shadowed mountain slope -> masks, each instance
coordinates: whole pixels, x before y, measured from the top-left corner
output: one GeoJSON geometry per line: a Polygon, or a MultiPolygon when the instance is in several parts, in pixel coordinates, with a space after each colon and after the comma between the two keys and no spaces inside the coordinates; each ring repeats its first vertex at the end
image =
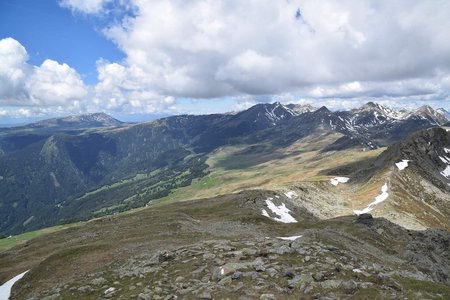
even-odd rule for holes
{"type": "Polygon", "coordinates": [[[233,114],[219,114],[200,116],[180,115],[140,124],[124,124],[104,114],[95,114],[43,121],[23,127],[11,128],[0,131],[0,214],[1,218],[0,233],[7,235],[60,223],[86,219],[145,205],[152,200],[166,196],[175,189],[191,184],[192,180],[205,175],[207,166],[205,162],[212,153],[222,147],[257,144],[256,149],[276,150],[290,147],[303,138],[340,134],[340,138],[322,147],[323,152],[359,148],[368,150],[391,144],[414,132],[448,121],[442,114],[428,107],[411,112],[399,112],[370,102],[359,109],[343,112],[333,112],[324,107],[315,110],[308,106],[283,105],[279,103],[256,105],[244,111],[233,114]]]}

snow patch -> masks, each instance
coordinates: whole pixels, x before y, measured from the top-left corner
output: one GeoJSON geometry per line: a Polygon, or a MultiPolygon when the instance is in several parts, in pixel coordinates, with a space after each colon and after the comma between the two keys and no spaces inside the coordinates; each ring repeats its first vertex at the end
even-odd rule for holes
{"type": "Polygon", "coordinates": [[[276,205],[271,201],[273,198],[268,198],[266,201],[267,206],[272,212],[278,216],[279,217],[271,217],[265,209],[262,209],[262,215],[272,219],[279,222],[286,223],[297,223],[296,219],[290,215],[290,210],[286,207],[284,203],[278,206],[276,205]]]}
{"type": "Polygon", "coordinates": [[[445,163],[448,164],[450,164],[450,159],[448,157],[444,156],[445,157],[439,156],[440,160],[445,163]]]}
{"type": "Polygon", "coordinates": [[[285,196],[289,198],[290,199],[293,197],[297,197],[298,195],[293,191],[289,191],[285,193],[285,196]]]}
{"type": "Polygon", "coordinates": [[[14,277],[0,286],[0,300],[8,300],[10,296],[13,285],[23,277],[29,270],[26,271],[14,277]]]}
{"type": "Polygon", "coordinates": [[[294,241],[299,238],[303,236],[301,235],[299,235],[297,236],[281,237],[275,237],[282,240],[294,241]]]}
{"type": "MultiPolygon", "coordinates": [[[[444,177],[449,178],[450,176],[450,158],[446,156],[439,156],[440,160],[444,163],[448,165],[447,166],[442,172],[440,172],[444,177]]],[[[446,148],[444,148],[445,153],[450,153],[450,149],[446,148]]]]}
{"type": "Polygon", "coordinates": [[[262,209],[262,215],[266,217],[271,218],[270,216],[265,209],[262,209]]]}
{"type": "Polygon", "coordinates": [[[347,181],[351,178],[345,177],[335,177],[330,180],[330,181],[332,185],[336,186],[340,183],[344,183],[349,182],[347,181]]]}
{"type": "Polygon", "coordinates": [[[361,210],[354,210],[354,212],[356,215],[360,215],[365,213],[369,213],[371,211],[380,203],[384,201],[388,198],[389,195],[387,191],[388,191],[388,187],[386,182],[382,187],[381,190],[381,194],[374,198],[376,199],[368,205],[365,209],[361,210]]]}
{"type": "Polygon", "coordinates": [[[398,167],[399,170],[404,170],[408,165],[409,160],[403,160],[400,162],[394,164],[398,167]]]}
{"type": "Polygon", "coordinates": [[[443,176],[448,178],[449,176],[450,178],[450,166],[447,166],[446,169],[441,172],[441,173],[443,176]]]}

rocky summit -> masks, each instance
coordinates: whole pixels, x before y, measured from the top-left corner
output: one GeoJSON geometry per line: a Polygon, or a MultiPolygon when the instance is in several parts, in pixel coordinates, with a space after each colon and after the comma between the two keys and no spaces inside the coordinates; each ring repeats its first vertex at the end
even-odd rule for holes
{"type": "Polygon", "coordinates": [[[450,293],[450,257],[449,252],[450,234],[447,230],[431,229],[419,232],[407,230],[384,219],[377,219],[368,214],[359,216],[349,216],[324,220],[317,219],[284,195],[262,190],[251,191],[209,199],[177,203],[140,211],[130,215],[119,215],[90,222],[83,226],[62,231],[29,242],[2,253],[2,279],[21,270],[30,270],[25,276],[22,284],[13,290],[12,299],[284,299],[313,298],[334,299],[400,298],[423,299],[446,299],[450,293]],[[264,209],[271,211],[267,199],[272,199],[276,207],[286,207],[295,222],[283,223],[260,213],[264,209]]]}

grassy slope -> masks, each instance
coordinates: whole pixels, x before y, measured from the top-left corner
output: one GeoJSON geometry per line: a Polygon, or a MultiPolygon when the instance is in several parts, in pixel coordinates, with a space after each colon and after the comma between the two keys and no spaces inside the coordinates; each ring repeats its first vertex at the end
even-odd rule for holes
{"type": "MultiPolygon", "coordinates": [[[[87,273],[103,270],[117,259],[125,259],[131,255],[184,243],[190,243],[204,239],[205,235],[189,231],[180,233],[183,222],[195,220],[209,224],[222,216],[236,220],[245,220],[251,224],[267,224],[267,220],[244,209],[238,211],[226,204],[211,200],[194,202],[185,200],[203,198],[255,188],[283,189],[299,182],[313,182],[327,184],[330,176],[324,176],[324,171],[357,161],[361,161],[378,155],[383,149],[366,152],[356,149],[339,152],[322,153],[318,151],[323,145],[333,140],[336,136],[327,136],[318,141],[303,140],[287,148],[268,153],[259,153],[245,152],[247,145],[236,147],[225,147],[215,152],[208,160],[210,174],[202,179],[196,180],[189,186],[176,190],[168,196],[150,203],[149,208],[142,208],[80,224],[63,225],[28,233],[8,239],[0,240],[0,282],[22,271],[32,268],[31,279],[35,274],[45,274],[47,279],[42,288],[48,288],[57,283],[61,276],[75,283],[87,273]],[[177,239],[170,239],[176,235],[177,239]]],[[[363,207],[376,196],[388,173],[379,175],[367,183],[339,187],[340,193],[352,195],[356,204],[363,207]]],[[[301,223],[289,226],[279,226],[273,234],[280,236],[293,235],[299,230],[312,226],[312,223],[301,223]]],[[[318,222],[313,225],[317,229],[329,224],[318,222]]],[[[350,227],[349,231],[356,235],[362,234],[350,227]]],[[[32,278],[30,288],[43,282],[34,282],[32,278]]],[[[253,231],[249,227],[249,232],[241,233],[245,235],[253,231]]],[[[360,236],[361,240],[368,237],[360,236]]]]}
{"type": "MultiPolygon", "coordinates": [[[[100,267],[103,259],[108,260],[116,254],[118,258],[142,251],[142,244],[147,249],[165,247],[173,243],[180,244],[202,239],[202,234],[185,232],[179,236],[174,234],[180,231],[179,222],[184,220],[189,221],[193,218],[197,220],[213,221],[217,218],[239,219],[250,215],[249,210],[242,210],[230,217],[229,214],[232,203],[215,201],[204,201],[176,203],[151,209],[142,209],[129,213],[93,220],[79,226],[65,229],[57,228],[53,233],[39,236],[0,254],[0,283],[21,270],[25,270],[36,267],[44,260],[51,257],[58,252],[73,248],[77,249],[81,246],[90,246],[82,252],[93,252],[97,257],[96,265],[88,266],[90,262],[86,261],[84,272],[100,267]],[[175,235],[177,239],[172,239],[175,235]],[[96,253],[100,249],[100,253],[96,253]]],[[[56,281],[59,277],[53,275],[51,270],[40,270],[56,281]]],[[[75,265],[70,267],[79,268],[75,265]]],[[[222,198],[227,199],[228,195],[222,198]]],[[[258,215],[257,219],[262,219],[258,215]]]]}
{"type": "Polygon", "coordinates": [[[207,161],[209,167],[210,174],[200,179],[193,181],[192,185],[176,190],[166,197],[159,199],[155,203],[168,203],[190,199],[196,199],[237,192],[242,190],[255,188],[276,189],[283,189],[300,182],[313,182],[328,181],[331,177],[322,175],[323,171],[354,162],[374,157],[380,154],[384,149],[380,149],[372,151],[361,151],[361,149],[350,149],[345,151],[324,153],[320,153],[320,149],[337,139],[340,135],[334,134],[319,137],[315,139],[304,139],[286,148],[278,149],[274,152],[264,153],[243,153],[250,145],[245,145],[221,148],[212,154],[207,161]]]}
{"type": "Polygon", "coordinates": [[[13,236],[6,238],[0,239],[0,253],[5,251],[18,245],[23,244],[28,241],[32,239],[46,235],[51,233],[78,226],[86,222],[77,222],[79,223],[74,223],[56,226],[50,227],[35,231],[27,232],[19,235],[13,236]]]}
{"type": "MultiPolygon", "coordinates": [[[[155,251],[169,249],[206,240],[228,239],[236,241],[273,236],[288,236],[303,233],[314,241],[319,241],[349,250],[359,257],[398,269],[406,268],[403,262],[387,258],[402,252],[406,241],[396,239],[397,227],[385,224],[383,237],[374,230],[352,224],[353,216],[324,221],[311,220],[297,215],[298,224],[280,224],[261,216],[252,204],[239,197],[225,196],[213,199],[180,202],[138,211],[127,215],[119,215],[95,220],[77,227],[49,234],[44,238],[37,238],[0,255],[0,282],[27,269],[31,269],[24,279],[26,283],[14,292],[16,299],[28,298],[32,292],[52,290],[56,286],[67,284],[78,287],[88,284],[92,278],[90,274],[102,274],[110,283],[119,280],[121,286],[125,287],[121,292],[124,299],[130,299],[135,292],[127,288],[135,278],[129,277],[119,279],[113,274],[131,262],[151,256],[155,251]],[[380,255],[371,256],[381,250],[380,255]]],[[[258,198],[260,203],[267,195],[258,191],[252,191],[243,198],[250,200],[258,198]]],[[[423,282],[404,283],[411,286],[413,291],[427,290],[423,282]]],[[[441,284],[436,284],[428,289],[449,294],[450,290],[441,284]]],[[[291,264],[302,265],[302,261],[298,255],[293,255],[291,264]]],[[[97,299],[104,289],[92,295],[91,299],[97,299]]],[[[152,278],[144,278],[138,280],[152,283],[152,278]]],[[[73,299],[66,287],[67,299],[73,299]]],[[[192,268],[188,269],[180,272],[190,272],[192,268]]]]}
{"type": "MultiPolygon", "coordinates": [[[[241,153],[250,145],[224,147],[214,152],[207,161],[210,174],[202,178],[193,180],[191,185],[174,190],[170,195],[150,202],[149,207],[158,206],[180,201],[205,198],[232,193],[248,189],[262,188],[271,189],[282,189],[299,182],[328,181],[330,177],[321,175],[322,171],[335,168],[352,162],[377,156],[383,149],[365,152],[357,149],[322,154],[318,151],[328,144],[339,138],[339,134],[325,135],[315,139],[304,139],[286,148],[267,153],[241,153]]],[[[0,252],[4,251],[33,238],[52,232],[61,230],[74,225],[62,225],[31,232],[5,239],[0,239],[0,252]]],[[[371,200],[363,195],[371,196],[377,192],[368,194],[365,185],[358,195],[358,199],[363,198],[366,202],[371,200]]],[[[130,214],[142,209],[134,209],[120,214],[130,214]]],[[[373,190],[377,189],[375,185],[370,185],[373,190]]],[[[142,178],[136,176],[133,180],[142,178]]]]}

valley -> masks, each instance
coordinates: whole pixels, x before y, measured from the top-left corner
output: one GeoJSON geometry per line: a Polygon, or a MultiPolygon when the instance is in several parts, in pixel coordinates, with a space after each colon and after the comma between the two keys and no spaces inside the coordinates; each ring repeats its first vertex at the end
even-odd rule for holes
{"type": "Polygon", "coordinates": [[[246,169],[239,176],[250,176],[260,181],[256,185],[244,178],[236,178],[237,183],[228,187],[226,192],[264,185],[270,187],[296,181],[315,180],[324,174],[318,173],[339,164],[346,165],[346,149],[350,153],[380,149],[399,141],[414,132],[442,124],[447,118],[433,109],[425,107],[411,112],[399,112],[370,102],[360,108],[345,112],[332,112],[324,107],[316,109],[311,106],[283,105],[279,103],[257,105],[238,113],[197,116],[180,115],[140,124],[126,124],[104,115],[81,116],[0,130],[0,189],[2,197],[0,233],[5,236],[59,224],[75,222],[144,206],[152,200],[166,197],[177,188],[189,186],[193,180],[201,178],[207,174],[207,158],[212,165],[222,151],[229,152],[241,148],[243,152],[228,160],[223,160],[221,168],[227,171],[233,170],[233,162],[237,163],[240,169],[246,169]],[[276,161],[284,161],[286,166],[296,155],[301,157],[296,163],[301,166],[295,173],[284,168],[276,161]],[[257,168],[270,168],[269,161],[275,162],[275,167],[266,175],[258,173],[257,168]],[[339,151],[335,159],[326,160],[326,152],[339,151]],[[270,183],[270,173],[277,178],[270,183]],[[291,176],[280,176],[288,172],[291,176]]]}

